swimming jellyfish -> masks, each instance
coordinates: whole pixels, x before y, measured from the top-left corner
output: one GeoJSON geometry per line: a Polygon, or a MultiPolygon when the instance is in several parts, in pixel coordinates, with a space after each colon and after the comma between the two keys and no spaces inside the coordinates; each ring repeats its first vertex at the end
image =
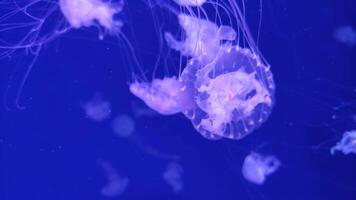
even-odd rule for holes
{"type": "Polygon", "coordinates": [[[103,99],[101,95],[99,93],[95,93],[93,98],[89,101],[83,104],[82,106],[84,110],[87,117],[95,121],[102,121],[110,117],[111,113],[111,103],[103,99]]]}
{"type": "Polygon", "coordinates": [[[163,180],[169,185],[170,185],[173,191],[173,192],[177,193],[182,191],[184,187],[184,182],[183,184],[182,176],[184,172],[183,168],[179,163],[175,162],[171,162],[169,163],[168,163],[165,170],[162,175],[163,180]]]}
{"type": "Polygon", "coordinates": [[[121,21],[114,19],[114,15],[122,11],[123,3],[113,3],[102,0],[61,0],[57,1],[35,0],[28,1],[10,0],[5,0],[0,3],[0,11],[2,14],[0,18],[0,58],[7,57],[17,50],[30,50],[26,53],[37,54],[42,45],[48,42],[66,32],[74,28],[75,29],[92,26],[98,24],[110,33],[114,33],[119,30],[122,25],[121,21]],[[13,37],[8,37],[10,35],[13,37]]]}
{"type": "MultiPolygon", "coordinates": [[[[123,24],[113,16],[122,11],[123,5],[121,1],[118,3],[112,3],[111,1],[99,0],[60,0],[56,1],[38,0],[21,1],[19,0],[1,0],[0,5],[0,60],[5,59],[14,60],[15,53],[22,53],[29,58],[25,65],[26,69],[23,73],[22,81],[16,87],[12,86],[7,89],[5,96],[11,95],[11,90],[17,90],[14,95],[16,108],[23,108],[19,103],[22,91],[28,77],[39,56],[43,46],[58,37],[62,35],[70,30],[84,27],[95,26],[102,29],[99,33],[99,38],[103,39],[103,33],[117,34],[123,24]]],[[[11,82],[9,85],[13,85],[11,82]]]]}
{"type": "Polygon", "coordinates": [[[276,157],[267,155],[263,155],[252,152],[251,154],[247,155],[244,161],[242,169],[242,173],[245,179],[252,183],[256,184],[261,185],[265,182],[267,176],[268,176],[276,171],[280,166],[280,162],[276,157]]]}
{"type": "Polygon", "coordinates": [[[341,26],[343,27],[338,27],[334,32],[334,37],[336,40],[349,46],[352,47],[356,44],[356,31],[353,27],[349,26],[341,26]]]}
{"type": "Polygon", "coordinates": [[[353,131],[348,131],[344,133],[342,139],[334,146],[330,149],[330,153],[333,155],[335,152],[336,151],[341,151],[346,155],[352,153],[356,153],[356,130],[351,130],[353,131]]]}
{"type": "Polygon", "coordinates": [[[110,163],[106,161],[101,161],[100,159],[99,163],[103,169],[105,173],[107,178],[107,182],[105,186],[101,189],[101,194],[105,197],[113,198],[122,195],[126,190],[129,184],[129,178],[119,175],[118,173],[110,163]]]}
{"type": "Polygon", "coordinates": [[[275,86],[270,68],[254,49],[244,48],[237,45],[233,45],[232,41],[236,38],[236,32],[230,27],[223,25],[219,27],[210,21],[186,15],[178,15],[179,21],[185,33],[185,41],[176,41],[170,33],[165,34],[168,45],[182,54],[191,58],[178,78],[173,78],[155,79],[150,83],[135,82],[130,85],[130,91],[145,102],[151,108],[162,114],[175,114],[181,112],[190,119],[196,130],[208,139],[218,139],[223,137],[233,139],[240,139],[250,133],[262,124],[268,117],[271,112],[274,100],[274,94],[275,86]]]}
{"type": "Polygon", "coordinates": [[[59,0],[59,5],[62,12],[65,17],[73,28],[87,27],[92,26],[94,22],[98,22],[103,27],[110,31],[121,26],[122,25],[120,21],[114,21],[114,15],[118,13],[122,10],[122,5],[118,4],[116,5],[112,5],[108,2],[100,0],[59,0]]]}

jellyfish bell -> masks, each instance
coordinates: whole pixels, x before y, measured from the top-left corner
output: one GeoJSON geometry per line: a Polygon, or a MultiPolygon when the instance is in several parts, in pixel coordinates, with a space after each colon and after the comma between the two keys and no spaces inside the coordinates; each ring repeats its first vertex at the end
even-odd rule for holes
{"type": "Polygon", "coordinates": [[[242,48],[238,46],[221,48],[218,54],[213,62],[206,65],[202,64],[199,58],[191,59],[181,75],[181,80],[188,85],[194,85],[195,90],[195,105],[189,110],[183,112],[192,122],[196,130],[204,136],[210,139],[215,139],[221,137],[233,139],[240,139],[249,134],[265,122],[272,110],[274,99],[274,87],[273,77],[269,67],[262,64],[257,56],[252,53],[249,49],[242,48]]]}

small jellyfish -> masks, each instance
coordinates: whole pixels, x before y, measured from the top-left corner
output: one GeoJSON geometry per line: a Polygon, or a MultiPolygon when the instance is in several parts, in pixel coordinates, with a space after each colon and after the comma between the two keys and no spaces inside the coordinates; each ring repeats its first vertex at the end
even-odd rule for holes
{"type": "Polygon", "coordinates": [[[101,194],[106,197],[117,197],[123,194],[126,189],[127,188],[129,183],[129,179],[125,177],[120,176],[109,162],[104,161],[100,161],[99,163],[103,169],[106,174],[108,181],[108,182],[101,190],[101,194]]]}
{"type": "Polygon", "coordinates": [[[242,174],[246,180],[250,182],[258,185],[262,185],[265,181],[267,176],[268,176],[276,171],[280,166],[280,162],[275,156],[263,155],[256,153],[253,152],[246,156],[242,168],[242,174]]]}
{"type": "Polygon", "coordinates": [[[59,5],[62,12],[72,27],[75,28],[87,27],[92,26],[94,22],[98,22],[102,26],[108,30],[111,31],[122,26],[121,21],[114,21],[114,15],[122,11],[122,4],[113,5],[109,2],[101,0],[59,0],[59,5]]]}
{"type": "Polygon", "coordinates": [[[356,130],[351,130],[353,131],[348,131],[344,133],[342,139],[334,146],[330,149],[330,153],[333,155],[335,154],[335,151],[340,151],[347,155],[351,153],[356,153],[356,130]]]}
{"type": "Polygon", "coordinates": [[[96,93],[92,99],[88,102],[82,105],[82,106],[85,111],[86,116],[91,119],[95,121],[102,121],[110,117],[111,113],[111,107],[110,102],[103,100],[100,94],[98,93],[96,93]]]}
{"type": "Polygon", "coordinates": [[[112,122],[112,129],[115,134],[121,137],[127,137],[131,135],[134,132],[135,128],[135,124],[133,120],[130,116],[124,114],[116,116],[112,122]]]}
{"type": "Polygon", "coordinates": [[[344,26],[337,28],[334,32],[334,38],[338,41],[347,45],[351,47],[355,45],[356,43],[356,30],[354,29],[350,26],[344,26]]]}
{"type": "Polygon", "coordinates": [[[135,82],[130,85],[130,89],[131,93],[141,99],[151,108],[159,113],[163,115],[169,115],[178,113],[188,109],[193,106],[191,93],[188,88],[180,81],[174,77],[167,78],[161,79],[155,79],[150,83],[145,83],[135,82]]]}
{"type": "Polygon", "coordinates": [[[176,193],[181,192],[183,189],[184,185],[182,179],[183,169],[181,165],[175,162],[172,162],[168,164],[165,171],[163,172],[162,176],[164,180],[167,184],[171,186],[172,190],[176,193]]]}

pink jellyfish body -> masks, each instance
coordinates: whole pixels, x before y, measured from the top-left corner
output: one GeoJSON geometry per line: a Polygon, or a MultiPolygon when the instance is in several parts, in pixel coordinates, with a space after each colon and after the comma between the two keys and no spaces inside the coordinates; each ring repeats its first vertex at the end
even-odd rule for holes
{"type": "Polygon", "coordinates": [[[247,49],[243,49],[238,46],[234,46],[226,48],[222,48],[214,61],[207,65],[202,65],[199,59],[192,59],[185,68],[181,76],[182,81],[189,85],[194,85],[195,90],[194,97],[195,106],[183,112],[192,122],[196,130],[204,136],[210,139],[214,139],[222,137],[233,139],[239,139],[250,133],[262,124],[268,117],[271,111],[272,107],[274,88],[273,78],[269,68],[261,64],[258,58],[247,49]],[[261,76],[262,73],[267,76],[261,76]]]}
{"type": "Polygon", "coordinates": [[[179,13],[178,17],[180,25],[185,32],[185,41],[178,41],[169,33],[164,33],[168,46],[186,56],[191,57],[179,78],[154,79],[151,83],[134,83],[129,87],[132,93],[143,100],[148,106],[162,114],[175,114],[181,112],[192,121],[194,128],[206,138],[211,139],[227,138],[232,139],[241,139],[259,127],[267,119],[271,112],[274,100],[274,94],[275,86],[270,68],[256,52],[248,48],[244,48],[233,44],[237,34],[233,28],[223,25],[219,26],[210,21],[179,13]]]}

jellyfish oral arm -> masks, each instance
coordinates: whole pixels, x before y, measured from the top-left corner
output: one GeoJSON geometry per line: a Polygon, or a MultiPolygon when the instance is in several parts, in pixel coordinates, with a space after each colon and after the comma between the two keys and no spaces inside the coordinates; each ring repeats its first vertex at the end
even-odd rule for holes
{"type": "Polygon", "coordinates": [[[213,23],[207,20],[201,19],[196,18],[185,14],[180,14],[178,17],[180,26],[182,27],[185,33],[185,41],[178,41],[169,33],[165,33],[165,38],[168,45],[173,49],[179,51],[182,55],[194,57],[199,57],[203,56],[208,62],[214,59],[217,53],[220,48],[220,41],[223,40],[230,41],[235,40],[236,36],[236,32],[232,27],[222,25],[220,27],[213,23]]]}
{"type": "Polygon", "coordinates": [[[135,82],[130,85],[130,92],[139,98],[144,101],[147,106],[161,114],[165,115],[169,115],[179,113],[191,108],[193,103],[191,92],[189,88],[180,81],[174,77],[169,78],[159,79],[155,79],[150,83],[143,83],[135,82]]]}
{"type": "Polygon", "coordinates": [[[206,2],[206,0],[174,0],[176,3],[182,6],[200,6],[206,2]]]}

